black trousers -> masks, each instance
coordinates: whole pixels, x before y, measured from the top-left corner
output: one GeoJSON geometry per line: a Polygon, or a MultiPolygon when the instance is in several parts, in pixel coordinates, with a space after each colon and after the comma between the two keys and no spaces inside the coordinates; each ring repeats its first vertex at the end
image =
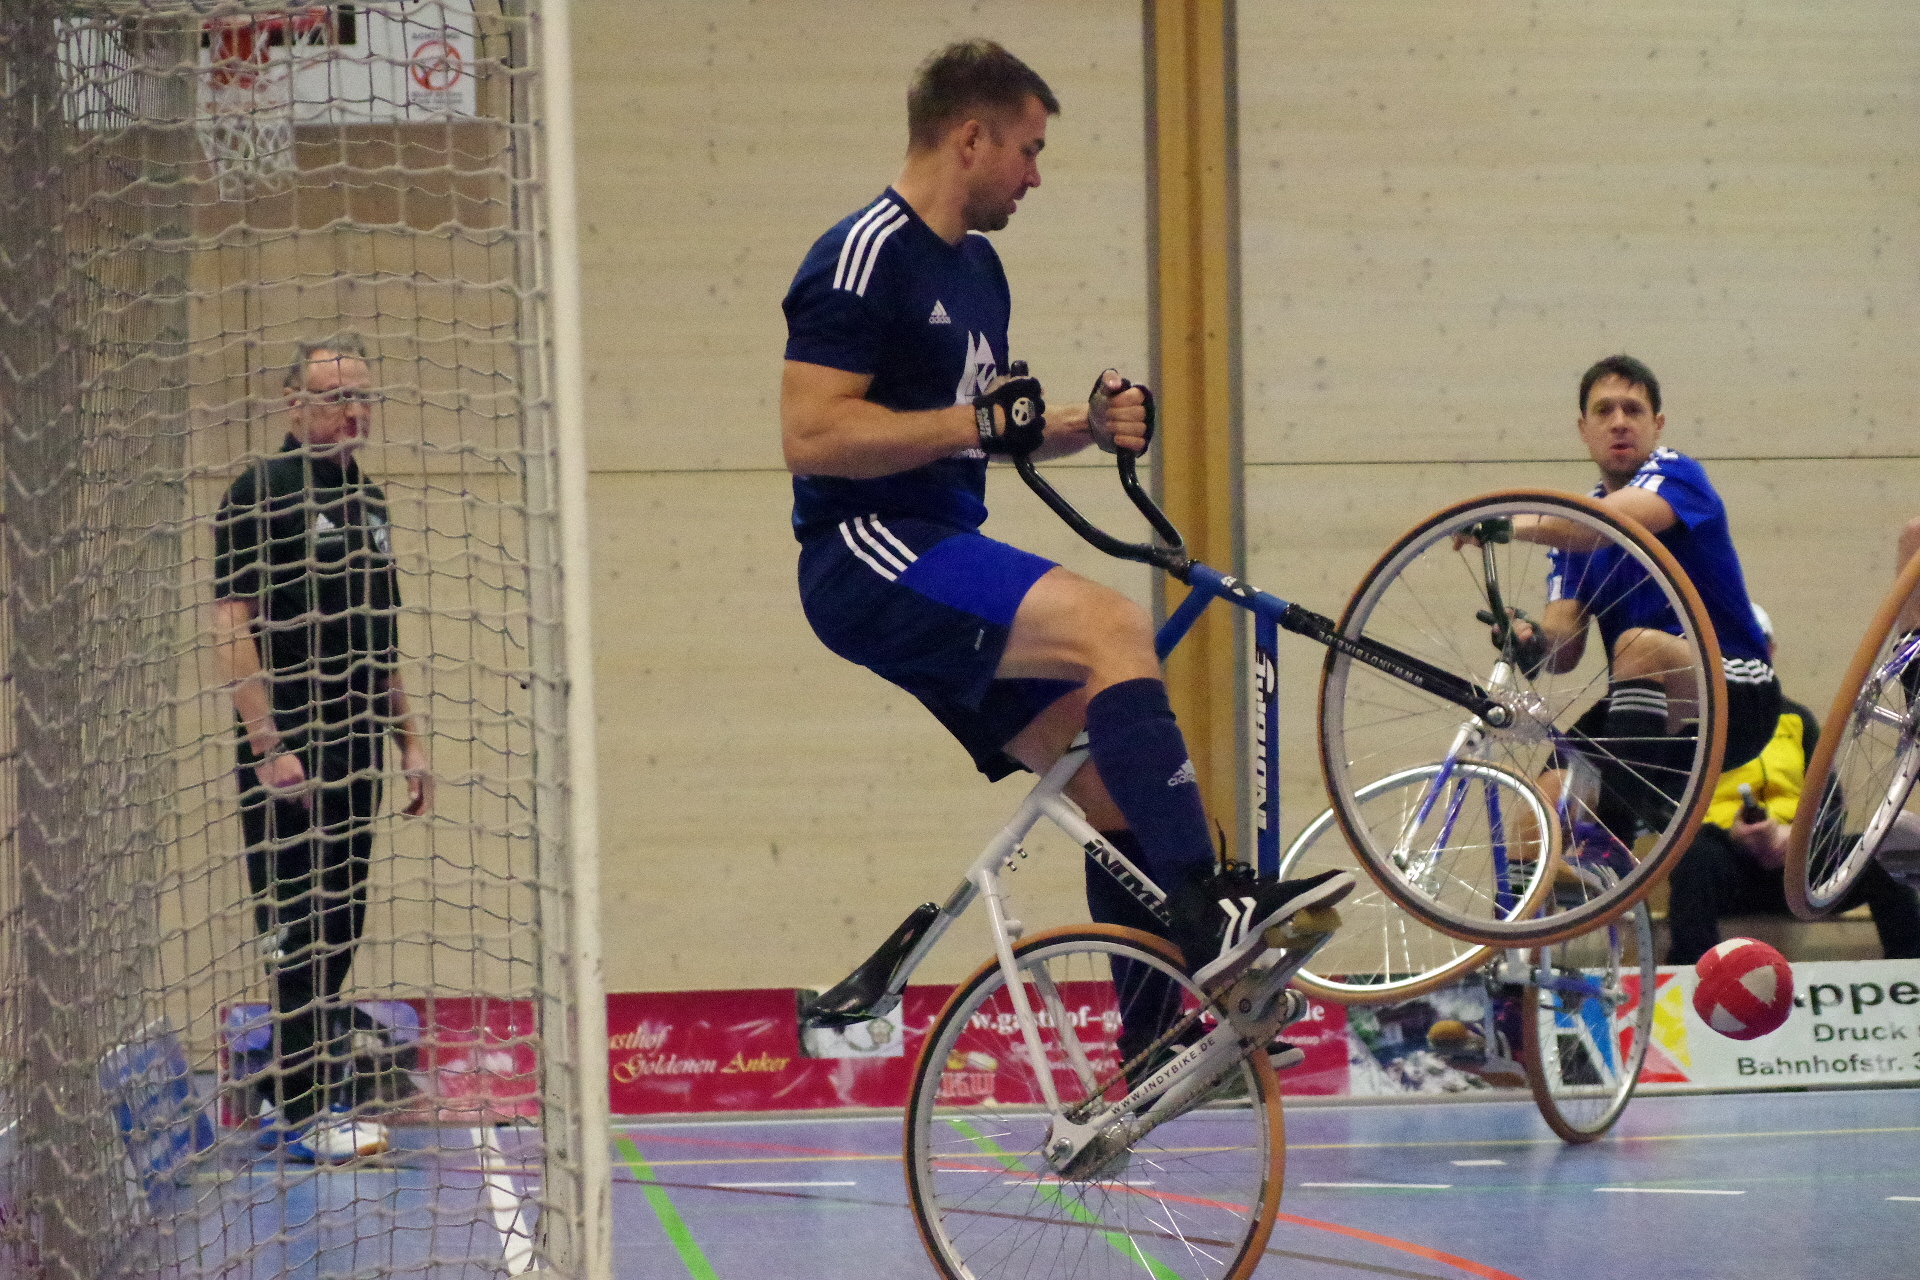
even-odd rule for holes
{"type": "MultiPolygon", "coordinates": [[[[1692,964],[1721,940],[1718,921],[1721,916],[1748,914],[1789,914],[1781,870],[1764,868],[1734,843],[1725,828],[1703,824],[1693,843],[1670,872],[1668,917],[1670,939],[1666,965],[1692,964]]],[[[1876,861],[1870,862],[1840,909],[1850,909],[1864,903],[1869,907],[1885,958],[1920,958],[1920,901],[1912,890],[1896,882],[1876,861]]]]}
{"type": "Polygon", "coordinates": [[[331,1102],[334,1089],[345,1081],[350,1055],[349,1011],[337,1005],[365,924],[367,878],[374,822],[382,797],[383,739],[371,733],[354,733],[307,746],[299,751],[309,780],[319,782],[308,805],[302,798],[272,799],[261,785],[250,758],[243,752],[237,771],[246,866],[259,932],[273,943],[267,961],[274,1026],[273,1100],[287,1123],[299,1124],[331,1102]]]}

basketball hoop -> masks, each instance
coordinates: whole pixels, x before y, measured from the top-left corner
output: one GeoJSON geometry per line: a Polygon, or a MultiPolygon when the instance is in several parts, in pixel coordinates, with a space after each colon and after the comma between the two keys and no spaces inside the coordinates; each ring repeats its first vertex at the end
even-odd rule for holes
{"type": "Polygon", "coordinates": [[[310,42],[336,42],[332,9],[317,6],[277,13],[255,13],[208,20],[203,39],[207,52],[196,130],[203,150],[214,171],[219,199],[233,201],[291,190],[297,171],[294,137],[292,45],[310,42]],[[286,51],[277,59],[271,52],[277,47],[286,51]]]}

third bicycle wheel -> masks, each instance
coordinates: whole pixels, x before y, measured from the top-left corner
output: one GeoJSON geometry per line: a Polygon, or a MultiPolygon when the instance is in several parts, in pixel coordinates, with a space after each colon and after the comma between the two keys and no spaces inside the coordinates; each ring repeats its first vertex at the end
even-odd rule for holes
{"type": "Polygon", "coordinates": [[[1649,910],[1640,902],[1621,920],[1544,949],[1532,958],[1531,984],[1524,989],[1524,1062],[1529,1085],[1542,1116],[1557,1134],[1570,1143],[1590,1142],[1609,1130],[1631,1098],[1647,1051],[1654,1018],[1657,978],[1649,910]]]}
{"type": "MultiPolygon", "coordinates": [[[[1439,932],[1409,914],[1375,884],[1365,879],[1340,905],[1341,927],[1294,978],[1293,984],[1313,996],[1343,1004],[1374,1004],[1410,999],[1485,963],[1493,949],[1439,932]]],[[[1460,761],[1440,790],[1435,827],[1445,829],[1445,845],[1476,864],[1492,868],[1503,862],[1515,870],[1511,881],[1523,904],[1539,897],[1557,848],[1557,824],[1535,788],[1508,770],[1478,761],[1460,761]]],[[[1425,765],[1392,774],[1360,788],[1356,802],[1370,831],[1402,830],[1440,777],[1440,765],[1425,765]]],[[[1316,817],[1285,851],[1279,866],[1280,879],[1302,878],[1330,870],[1365,873],[1329,808],[1316,817]]]]}
{"type": "Polygon", "coordinates": [[[1718,648],[1699,597],[1664,547],[1637,524],[1588,499],[1550,491],[1512,490],[1442,509],[1402,537],[1363,579],[1340,622],[1339,632],[1472,683],[1499,705],[1503,722],[1495,725],[1366,661],[1330,649],[1321,685],[1320,742],[1326,784],[1341,826],[1376,882],[1415,917],[1455,937],[1494,946],[1535,945],[1592,930],[1643,897],[1692,837],[1712,793],[1724,744],[1726,695],[1718,648]],[[1541,915],[1486,865],[1484,851],[1439,843],[1429,814],[1389,832],[1371,826],[1358,798],[1369,784],[1407,769],[1463,758],[1491,761],[1530,781],[1557,805],[1568,862],[1609,868],[1611,876],[1582,876],[1588,896],[1541,915]],[[1667,719],[1659,731],[1631,737],[1610,735],[1605,723],[1614,668],[1660,686],[1667,719]],[[1528,653],[1517,625],[1566,620],[1570,611],[1585,624],[1557,647],[1528,653]],[[1533,537],[1551,537],[1574,550],[1552,552],[1533,537]],[[1496,641],[1496,617],[1515,621],[1496,641]]]}
{"type": "Polygon", "coordinates": [[[1920,556],[1905,567],[1869,626],[1843,679],[1808,765],[1785,863],[1785,885],[1789,906],[1803,919],[1817,919],[1832,913],[1847,896],[1906,805],[1920,771],[1920,637],[1895,635],[1895,624],[1903,605],[1920,581],[1920,556]]]}

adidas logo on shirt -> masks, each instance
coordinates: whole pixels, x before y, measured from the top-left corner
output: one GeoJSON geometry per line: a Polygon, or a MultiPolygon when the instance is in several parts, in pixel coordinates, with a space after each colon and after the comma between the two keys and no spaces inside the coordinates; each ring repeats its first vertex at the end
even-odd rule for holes
{"type": "Polygon", "coordinates": [[[319,532],[328,532],[336,529],[337,527],[324,512],[315,514],[315,529],[319,532]]]}
{"type": "Polygon", "coordinates": [[[930,315],[928,323],[932,325],[951,325],[951,320],[941,301],[937,300],[930,315]]]}
{"type": "Polygon", "coordinates": [[[1190,757],[1176,771],[1168,780],[1168,787],[1175,787],[1185,784],[1197,784],[1197,774],[1190,757]]]}

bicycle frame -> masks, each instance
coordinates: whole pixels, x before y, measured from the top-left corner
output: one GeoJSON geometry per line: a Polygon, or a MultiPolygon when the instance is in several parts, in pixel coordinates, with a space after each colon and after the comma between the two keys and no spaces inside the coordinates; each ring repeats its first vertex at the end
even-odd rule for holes
{"type": "MultiPolygon", "coordinates": [[[[1063,1110],[1013,947],[1025,929],[1008,908],[1004,877],[1024,854],[1022,841],[1042,817],[1054,823],[1161,921],[1170,924],[1164,891],[1092,827],[1064,789],[1089,756],[1084,733],[1030,790],[1013,816],[989,842],[943,905],[925,904],[858,971],[807,1007],[832,1010],[827,1018],[875,1017],[897,1006],[912,973],[974,899],[985,897],[996,955],[1032,1066],[1054,1124],[1046,1157],[1057,1170],[1076,1165],[1098,1141],[1113,1141],[1115,1124],[1129,1143],[1197,1103],[1225,1070],[1277,1031],[1285,1012],[1285,985],[1327,939],[1324,934],[1264,953],[1211,1007],[1219,1017],[1213,1030],[1172,1058],[1117,1103],[1103,1105],[1093,1072],[1061,1010],[1059,993],[1043,990],[1039,994],[1091,1099],[1070,1114],[1063,1110]],[[887,978],[876,996],[865,987],[882,970],[887,978]]],[[[1421,821],[1430,814],[1460,757],[1486,730],[1511,724],[1513,712],[1477,684],[1384,645],[1343,635],[1334,621],[1189,558],[1179,533],[1139,484],[1134,456],[1123,452],[1116,460],[1123,488],[1161,541],[1129,544],[1098,529],[1061,497],[1024,456],[1014,461],[1026,484],[1084,539],[1110,555],[1158,567],[1192,588],[1156,633],[1156,654],[1163,659],[1184,639],[1208,605],[1221,599],[1254,615],[1255,668],[1260,698],[1255,743],[1258,781],[1255,861],[1262,874],[1276,874],[1280,856],[1277,643],[1279,630],[1293,632],[1461,707],[1468,717],[1420,809],[1421,821]]],[[[1160,1036],[1153,1049],[1165,1047],[1200,1015],[1196,1010],[1160,1036]]],[[[1449,832],[1464,800],[1457,790],[1445,823],[1449,832]]],[[[1505,839],[1495,855],[1505,881],[1505,839]]],[[[1508,666],[1503,660],[1492,671],[1496,684],[1508,666]]],[[[1497,582],[1489,581],[1490,594],[1497,604],[1497,582]]]]}

